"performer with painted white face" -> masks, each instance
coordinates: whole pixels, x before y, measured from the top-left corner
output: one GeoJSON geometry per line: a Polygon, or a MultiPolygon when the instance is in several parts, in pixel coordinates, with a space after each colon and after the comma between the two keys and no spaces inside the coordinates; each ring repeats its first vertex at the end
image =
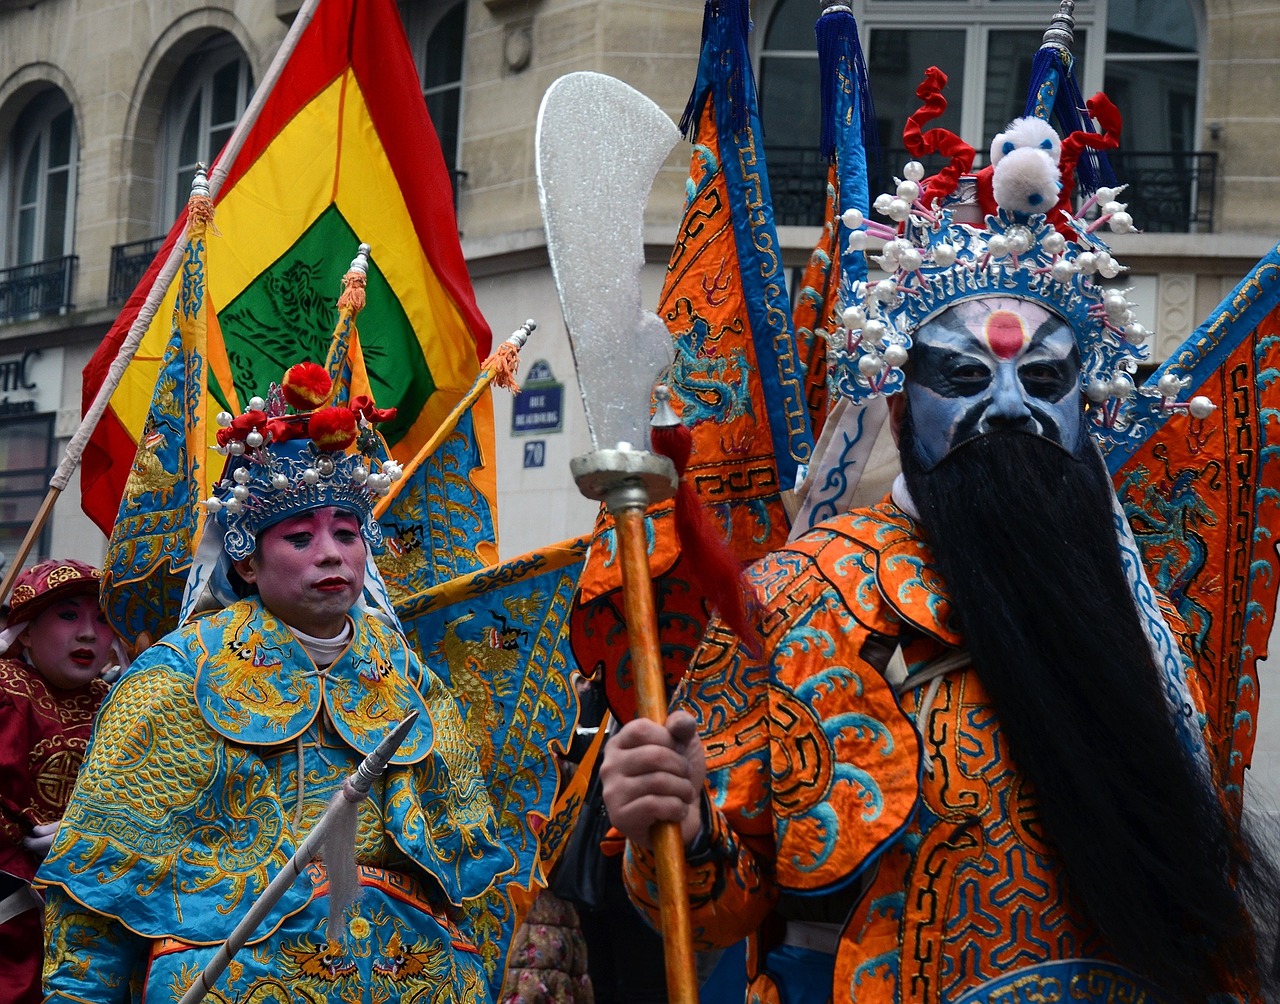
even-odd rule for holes
{"type": "Polygon", "coordinates": [[[293,366],[260,406],[222,420],[220,443],[230,455],[225,475],[205,504],[210,514],[189,583],[191,619],[145,651],[114,687],[102,710],[61,830],[39,875],[46,899],[48,1001],[178,1000],[335,800],[355,801],[343,784],[355,769],[411,711],[418,716],[355,818],[354,858],[331,843],[274,905],[211,992],[211,1001],[448,999],[482,1004],[491,998],[479,939],[462,907],[513,866],[453,694],[378,611],[369,551],[382,537],[372,509],[399,471],[380,448],[371,423],[391,417],[369,405],[327,406],[331,382],[322,366],[293,366]]]}
{"type": "Polygon", "coordinates": [[[918,162],[902,172],[921,194],[880,259],[888,275],[850,290],[842,328],[831,335],[833,384],[854,402],[887,395],[903,471],[884,502],[825,521],[752,567],[759,637],[746,643],[714,619],[678,690],[666,725],[634,720],[612,737],[601,774],[611,819],[628,838],[627,877],[633,900],[658,917],[649,828],[657,819],[681,822],[697,946],[725,947],[747,938],[746,1000],[950,1004],[1040,1000],[1182,1002],[1260,1000],[1266,980],[1243,890],[1272,880],[1264,863],[1248,853],[1211,770],[1197,689],[1179,645],[1177,613],[1150,589],[1093,437],[1128,421],[1123,407],[1143,407],[1132,380],[1143,334],[1122,294],[1106,291],[1094,277],[1117,270],[1104,245],[1080,221],[1049,221],[1041,210],[1058,200],[1060,149],[1046,123],[1020,121],[994,149],[993,189],[999,202],[973,223],[954,223],[952,189],[930,187],[918,162]],[[1035,160],[1030,180],[1008,175],[1035,160]]]}

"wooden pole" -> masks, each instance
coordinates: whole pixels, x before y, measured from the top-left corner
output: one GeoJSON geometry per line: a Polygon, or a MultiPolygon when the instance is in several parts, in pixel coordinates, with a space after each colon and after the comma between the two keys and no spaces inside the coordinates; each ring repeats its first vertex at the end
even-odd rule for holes
{"type": "Polygon", "coordinates": [[[11,557],[0,586],[0,603],[7,600],[14,582],[45,524],[60,493],[60,488],[51,487],[45,497],[16,554],[11,557]]]}
{"type": "MultiPolygon", "coordinates": [[[[615,523],[622,568],[624,603],[639,716],[664,723],[667,716],[667,699],[661,665],[654,598],[646,542],[643,502],[609,506],[615,523]]],[[[669,1001],[673,1004],[696,1004],[698,996],[683,842],[680,823],[660,820],[652,827],[651,840],[656,858],[661,921],[669,1001]]]]}

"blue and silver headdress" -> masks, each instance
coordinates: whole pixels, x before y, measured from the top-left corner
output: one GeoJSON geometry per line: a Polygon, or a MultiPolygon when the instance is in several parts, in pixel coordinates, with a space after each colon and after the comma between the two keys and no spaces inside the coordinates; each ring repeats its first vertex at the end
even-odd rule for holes
{"type": "Polygon", "coordinates": [[[392,483],[400,477],[401,466],[389,457],[385,445],[372,424],[392,418],[395,411],[381,411],[361,397],[350,402],[350,406],[324,406],[331,393],[331,383],[323,367],[306,362],[289,369],[281,385],[273,385],[266,399],[252,398],[244,415],[219,414],[219,451],[230,457],[223,477],[204,506],[223,531],[223,548],[232,560],[248,557],[255,550],[257,534],[288,517],[320,507],[337,507],[353,513],[360,520],[362,535],[371,547],[381,546],[382,533],[373,511],[378,500],[389,493],[392,483]]]}
{"type": "Polygon", "coordinates": [[[1081,356],[1081,389],[1088,398],[1095,434],[1103,439],[1152,413],[1177,408],[1203,418],[1213,408],[1205,398],[1178,404],[1175,399],[1188,382],[1168,373],[1155,391],[1137,388],[1133,375],[1148,356],[1148,331],[1137,321],[1125,290],[1102,285],[1125,271],[1098,234],[1104,226],[1119,234],[1135,229],[1117,188],[1100,188],[1075,212],[1069,200],[1077,161],[1087,149],[1117,145],[1120,115],[1103,94],[1090,99],[1087,108],[1103,124],[1103,132],[1073,132],[1064,142],[1047,122],[1032,116],[1016,120],[992,142],[990,167],[969,175],[974,149],[944,129],[921,131],[920,126],[946,108],[940,93],[946,77],[933,67],[918,92],[926,104],[909,121],[904,137],[913,155],[941,152],[952,156],[950,166],[927,180],[919,160],[907,163],[893,193],[877,197],[874,208],[898,224],[897,228],[866,222],[855,208],[844,211],[850,253],[864,249],[869,235],[888,238],[877,261],[888,277],[846,284],[839,322],[829,334],[834,387],[855,402],[900,391],[915,330],[946,309],[966,300],[998,296],[1034,301],[1064,318],[1075,333],[1081,356]]]}

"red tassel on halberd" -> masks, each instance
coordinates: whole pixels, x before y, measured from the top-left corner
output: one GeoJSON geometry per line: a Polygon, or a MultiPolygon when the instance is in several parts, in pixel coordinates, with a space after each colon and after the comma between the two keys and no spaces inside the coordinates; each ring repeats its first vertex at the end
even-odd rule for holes
{"type": "Polygon", "coordinates": [[[751,654],[758,654],[760,650],[758,630],[748,614],[749,587],[743,578],[741,565],[708,515],[694,487],[683,476],[692,451],[692,435],[687,426],[680,424],[649,427],[654,451],[672,459],[680,478],[675,503],[676,527],[682,553],[691,559],[686,567],[695,587],[702,593],[751,654]]]}

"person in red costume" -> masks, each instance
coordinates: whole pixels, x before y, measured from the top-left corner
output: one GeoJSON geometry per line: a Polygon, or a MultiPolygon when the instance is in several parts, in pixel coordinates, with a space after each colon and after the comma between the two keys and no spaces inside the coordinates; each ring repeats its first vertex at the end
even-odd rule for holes
{"type": "Polygon", "coordinates": [[[30,1004],[39,1000],[43,949],[40,900],[29,884],[52,841],[81,764],[97,709],[108,689],[101,673],[113,660],[114,635],[98,604],[100,569],[72,559],[48,559],[24,571],[15,582],[7,628],[0,636],[0,648],[7,657],[0,659],[0,1004],[30,1004]]]}

